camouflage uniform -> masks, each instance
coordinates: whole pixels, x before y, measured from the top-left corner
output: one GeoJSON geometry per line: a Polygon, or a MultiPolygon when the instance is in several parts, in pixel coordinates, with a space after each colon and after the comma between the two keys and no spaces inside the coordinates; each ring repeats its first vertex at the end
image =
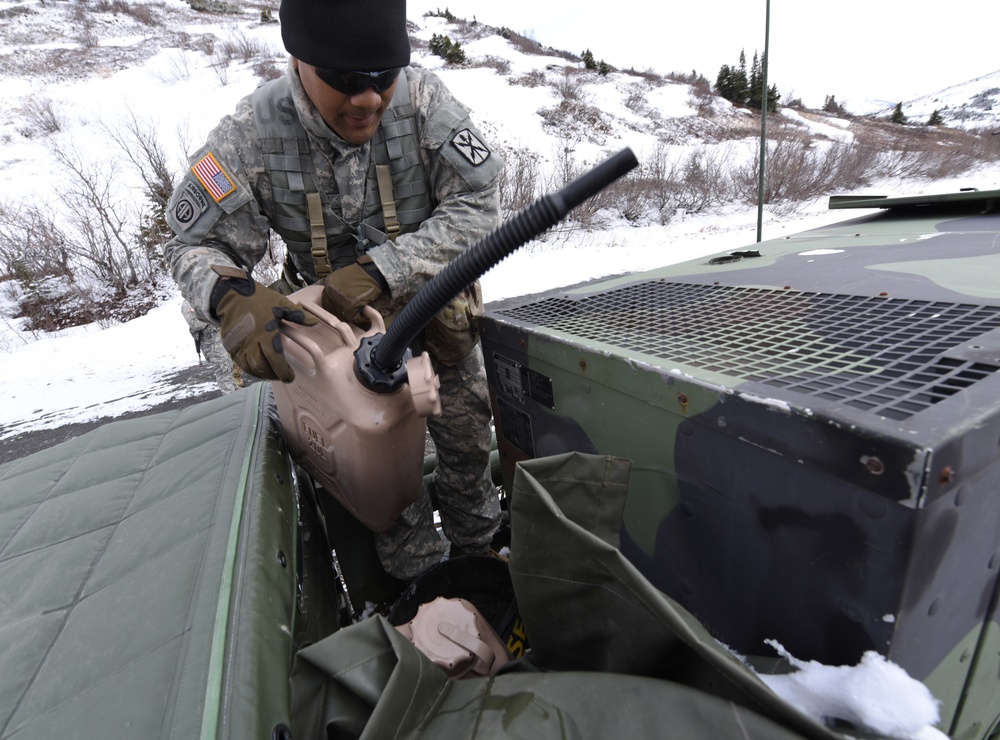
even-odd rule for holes
{"type": "MultiPolygon", "coordinates": [[[[398,81],[393,103],[401,97],[399,87],[406,84],[419,138],[419,152],[433,209],[425,220],[381,245],[357,238],[357,252],[370,255],[391,290],[371,304],[390,322],[425,283],[499,222],[499,202],[496,187],[503,160],[486,149],[466,110],[432,72],[405,68],[398,81]]],[[[210,266],[220,264],[251,268],[264,256],[275,208],[251,95],[211,132],[207,144],[192,159],[192,169],[178,187],[167,209],[167,220],[177,235],[165,247],[165,256],[182,291],[200,316],[217,325],[209,313],[209,299],[217,278],[210,266]],[[207,187],[192,170],[204,161],[224,173],[207,187]]],[[[430,340],[426,345],[441,379],[443,414],[427,424],[439,456],[434,488],[446,537],[467,552],[485,552],[499,524],[499,505],[490,474],[490,408],[482,352],[478,345],[466,346],[461,357],[445,357],[430,340]]],[[[285,80],[272,81],[289,86],[290,100],[283,98],[273,112],[276,118],[286,114],[280,103],[294,104],[294,112],[306,133],[315,183],[323,198],[324,222],[357,225],[373,216],[373,181],[372,144],[350,145],[330,130],[309,100],[294,69],[290,66],[285,80]]],[[[445,545],[435,531],[427,495],[407,510],[389,531],[377,536],[377,547],[388,572],[410,579],[441,559],[445,545]]],[[[319,279],[310,253],[289,245],[289,256],[304,283],[319,279]]],[[[374,210],[382,212],[376,195],[374,210]]]]}
{"type": "Polygon", "coordinates": [[[237,369],[228,353],[223,347],[219,327],[198,317],[190,304],[185,300],[182,304],[182,313],[189,326],[189,330],[195,342],[196,351],[210,364],[220,392],[224,395],[235,391],[240,386],[235,375],[237,369]]]}

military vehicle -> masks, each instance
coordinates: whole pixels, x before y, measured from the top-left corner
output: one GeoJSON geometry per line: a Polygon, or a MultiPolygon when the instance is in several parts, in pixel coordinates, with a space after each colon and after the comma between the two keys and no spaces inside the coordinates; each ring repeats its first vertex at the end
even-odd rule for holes
{"type": "MultiPolygon", "coordinates": [[[[954,738],[996,738],[1000,721],[1000,640],[997,598],[1000,392],[999,190],[930,197],[834,199],[831,206],[878,213],[709,258],[489,305],[480,320],[496,425],[495,474],[508,509],[509,562],[472,556],[448,560],[409,585],[388,578],[376,558],[371,533],[292,453],[269,383],[176,411],[114,423],[0,469],[0,738],[101,737],[303,738],[308,737],[534,737],[831,738],[884,736],[835,716],[820,722],[778,697],[760,677],[790,670],[763,641],[776,639],[798,658],[850,665],[871,649],[904,667],[940,700],[940,728],[954,738]],[[508,653],[482,676],[454,681],[419,648],[405,629],[435,597],[467,600],[498,636],[508,653]]],[[[633,164],[623,152],[600,175],[541,199],[441,273],[384,334],[359,340],[357,381],[369,392],[392,395],[406,385],[406,347],[425,321],[452,295],[633,164]]],[[[476,662],[469,629],[442,621],[436,626],[476,662]]],[[[423,484],[433,493],[433,455],[427,456],[423,484]]]]}

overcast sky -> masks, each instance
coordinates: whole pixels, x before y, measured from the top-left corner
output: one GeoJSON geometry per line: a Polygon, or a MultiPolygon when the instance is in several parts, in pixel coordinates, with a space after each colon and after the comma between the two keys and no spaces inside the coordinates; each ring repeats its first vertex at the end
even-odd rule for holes
{"type": "MultiPolygon", "coordinates": [[[[770,81],[777,85],[785,100],[791,92],[809,106],[819,107],[828,93],[845,103],[873,99],[903,101],[1000,70],[1000,4],[995,0],[963,0],[957,3],[926,0],[841,0],[829,4],[806,0],[770,0],[770,81]]],[[[656,70],[661,73],[697,70],[713,82],[722,64],[737,65],[740,49],[746,49],[748,65],[756,48],[763,54],[767,0],[574,0],[506,0],[489,4],[476,0],[409,0],[410,15],[446,7],[458,17],[508,27],[545,45],[579,54],[585,48],[616,67],[656,70]]]]}

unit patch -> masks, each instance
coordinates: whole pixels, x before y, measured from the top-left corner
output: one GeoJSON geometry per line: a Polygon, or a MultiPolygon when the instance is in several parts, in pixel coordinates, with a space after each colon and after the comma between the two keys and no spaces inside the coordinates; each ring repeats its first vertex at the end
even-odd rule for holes
{"type": "Polygon", "coordinates": [[[173,207],[172,213],[178,225],[182,230],[186,231],[208,207],[208,203],[202,191],[192,183],[187,182],[173,207]]]}
{"type": "Polygon", "coordinates": [[[236,190],[236,185],[222,169],[214,157],[212,153],[208,153],[191,168],[198,179],[217,203],[236,190]]]}
{"type": "Polygon", "coordinates": [[[468,129],[463,129],[454,136],[451,142],[460,153],[474,166],[478,166],[485,162],[489,157],[491,152],[487,146],[474,134],[468,129]]]}

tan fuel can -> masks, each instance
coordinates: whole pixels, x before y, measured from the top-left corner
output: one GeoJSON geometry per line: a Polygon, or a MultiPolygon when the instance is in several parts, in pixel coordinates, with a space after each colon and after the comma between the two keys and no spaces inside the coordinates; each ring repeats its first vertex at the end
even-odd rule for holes
{"type": "Polygon", "coordinates": [[[286,357],[296,376],[290,383],[272,382],[272,387],[285,436],[293,459],[370,530],[384,532],[407,506],[416,501],[422,493],[423,463],[427,416],[440,414],[439,381],[426,352],[407,361],[407,382],[388,394],[369,390],[354,376],[355,352],[364,338],[385,332],[384,320],[373,308],[364,309],[372,324],[367,331],[341,321],[321,307],[322,286],[304,288],[289,297],[320,319],[316,325],[309,327],[284,322],[281,329],[286,357]]]}

